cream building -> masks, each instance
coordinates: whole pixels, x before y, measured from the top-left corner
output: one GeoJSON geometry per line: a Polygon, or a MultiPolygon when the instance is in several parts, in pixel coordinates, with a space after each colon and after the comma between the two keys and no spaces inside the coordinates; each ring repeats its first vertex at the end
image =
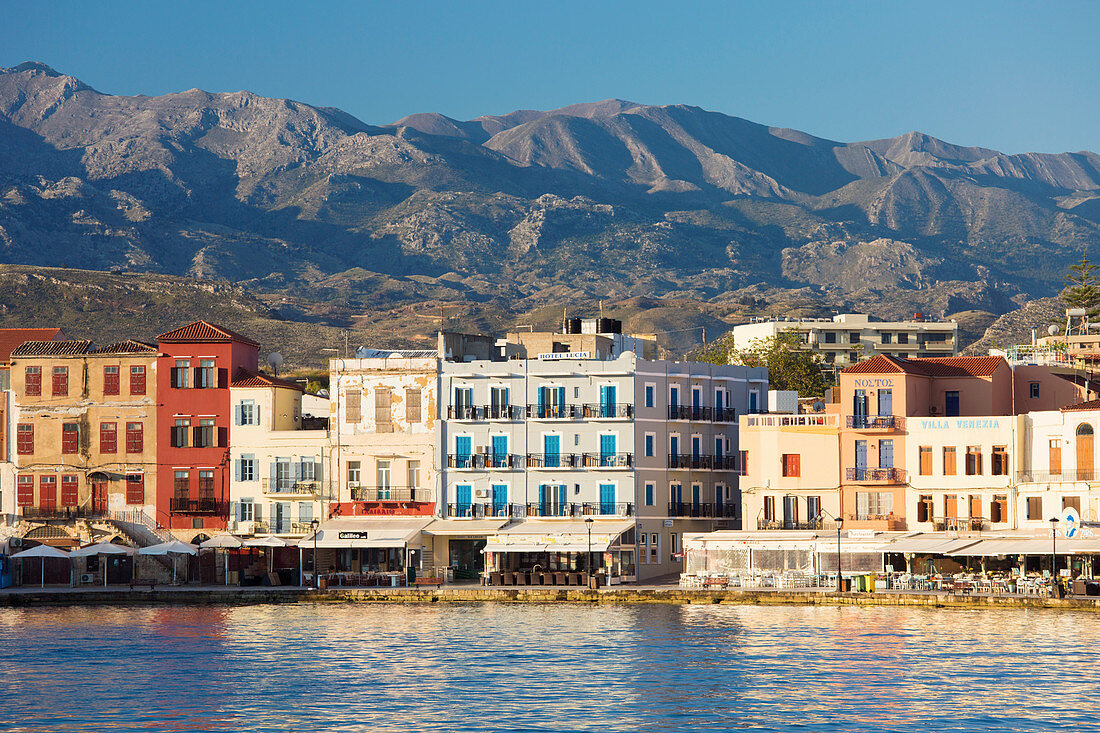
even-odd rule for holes
{"type": "Polygon", "coordinates": [[[310,532],[312,520],[323,521],[335,494],[335,487],[328,477],[329,439],[327,429],[303,429],[303,390],[298,384],[242,369],[231,383],[230,391],[233,414],[230,441],[233,472],[230,487],[231,517],[230,530],[239,535],[264,534],[303,536],[310,532]]]}
{"type": "Polygon", "coordinates": [[[1018,473],[1017,482],[1018,499],[1015,519],[1020,528],[1033,530],[1037,533],[1049,533],[1049,518],[1059,516],[1066,507],[1074,507],[1085,521],[1100,521],[1100,483],[1097,479],[1095,436],[1100,427],[1100,399],[1053,411],[1033,412],[1024,417],[1021,442],[1027,451],[1024,464],[1018,473]]]}

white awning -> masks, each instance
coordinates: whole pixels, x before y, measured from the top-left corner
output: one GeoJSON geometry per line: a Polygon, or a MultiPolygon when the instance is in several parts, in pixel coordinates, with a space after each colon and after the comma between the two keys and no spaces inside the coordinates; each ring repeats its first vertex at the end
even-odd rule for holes
{"type": "Polygon", "coordinates": [[[975,545],[948,554],[959,556],[989,557],[1011,555],[1049,556],[1056,549],[1057,555],[1100,554],[1100,540],[1086,539],[1081,540],[1058,538],[1055,549],[1050,539],[1016,537],[1018,538],[985,539],[975,545]]]}
{"type": "Polygon", "coordinates": [[[603,552],[619,541],[621,535],[634,527],[634,520],[618,518],[598,519],[594,517],[591,525],[582,520],[555,520],[539,519],[525,520],[489,536],[484,552],[559,552],[574,553],[587,552],[590,547],[593,552],[603,552]]]}
{"type": "Polygon", "coordinates": [[[881,546],[876,550],[885,553],[907,553],[923,555],[966,555],[960,550],[980,543],[980,538],[952,538],[945,535],[927,534],[929,535],[914,535],[900,538],[890,543],[881,546]]]}
{"type": "Polygon", "coordinates": [[[433,521],[423,529],[423,533],[438,536],[458,537],[465,536],[482,537],[495,533],[510,520],[506,518],[497,518],[493,519],[438,519],[433,521]]]}
{"type": "Polygon", "coordinates": [[[326,521],[316,532],[316,546],[313,534],[301,539],[298,544],[304,549],[310,549],[315,546],[319,549],[363,549],[404,547],[411,543],[432,520],[430,517],[410,518],[369,517],[342,517],[326,521]]]}

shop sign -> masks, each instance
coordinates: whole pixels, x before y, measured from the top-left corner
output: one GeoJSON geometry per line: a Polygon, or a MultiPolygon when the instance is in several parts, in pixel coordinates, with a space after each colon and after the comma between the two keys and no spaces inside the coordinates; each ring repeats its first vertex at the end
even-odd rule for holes
{"type": "Polygon", "coordinates": [[[368,531],[342,531],[338,533],[338,539],[360,540],[364,540],[368,539],[368,531]]]}
{"type": "Polygon", "coordinates": [[[849,529],[846,536],[850,539],[873,539],[875,536],[875,530],[871,529],[849,529]]]}

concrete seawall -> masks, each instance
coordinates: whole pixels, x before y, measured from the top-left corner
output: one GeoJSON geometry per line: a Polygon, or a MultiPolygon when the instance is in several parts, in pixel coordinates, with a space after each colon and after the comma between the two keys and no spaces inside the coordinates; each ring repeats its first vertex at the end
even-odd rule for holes
{"type": "Polygon", "coordinates": [[[253,588],[177,587],[153,590],[131,590],[124,588],[98,590],[46,589],[11,589],[0,592],[0,607],[96,605],[244,605],[275,603],[372,603],[376,604],[565,603],[596,605],[632,605],[655,604],[691,605],[824,606],[893,606],[984,609],[995,608],[1100,610],[1100,597],[1076,597],[1060,599],[1007,595],[993,596],[886,592],[837,594],[825,591],[732,589],[726,590],[681,589],[677,587],[621,587],[596,591],[580,588],[561,587],[493,588],[473,586],[453,586],[436,589],[408,588],[339,588],[320,591],[300,588],[253,588]]]}

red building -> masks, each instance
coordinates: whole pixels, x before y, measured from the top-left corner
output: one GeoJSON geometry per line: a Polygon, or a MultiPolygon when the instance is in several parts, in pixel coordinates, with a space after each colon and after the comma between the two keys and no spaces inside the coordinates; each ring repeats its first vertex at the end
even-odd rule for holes
{"type": "Polygon", "coordinates": [[[158,336],[161,358],[157,371],[158,389],[158,420],[157,461],[159,469],[157,488],[157,520],[175,530],[195,530],[195,534],[226,530],[228,521],[231,472],[229,433],[232,422],[230,382],[237,369],[257,370],[259,344],[251,339],[205,321],[198,321],[158,336]]]}

